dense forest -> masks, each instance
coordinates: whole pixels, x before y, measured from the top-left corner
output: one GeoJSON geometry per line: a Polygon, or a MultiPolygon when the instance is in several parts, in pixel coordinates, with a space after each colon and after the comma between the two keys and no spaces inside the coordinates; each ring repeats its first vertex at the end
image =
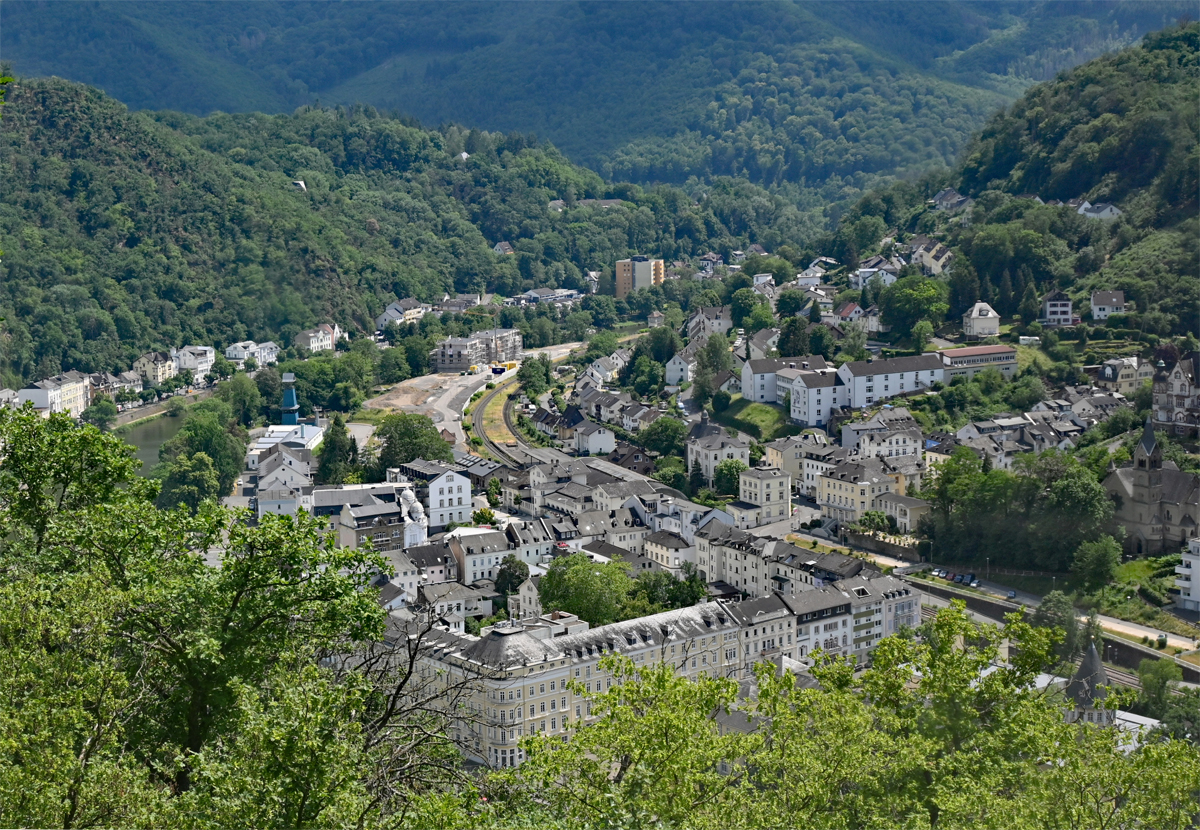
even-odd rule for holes
{"type": "Polygon", "coordinates": [[[223,346],[245,338],[283,340],[305,327],[330,319],[353,331],[373,328],[373,317],[398,296],[437,301],[448,291],[493,291],[509,295],[537,286],[584,287],[583,270],[611,270],[615,260],[634,252],[652,252],[671,258],[749,245],[798,245],[821,230],[782,198],[742,180],[716,181],[700,204],[677,188],[608,184],[527,137],[448,128],[433,132],[367,108],[304,108],[292,115],[215,115],[204,119],[175,113],[133,113],[98,90],[54,79],[13,83],[0,127],[0,282],[0,314],[6,319],[1,363],[9,384],[66,370],[124,370],[144,350],[195,343],[223,346]],[[625,203],[609,208],[574,206],[576,198],[618,196],[625,203]],[[492,245],[510,240],[517,253],[497,256],[492,245]],[[570,205],[561,213],[546,206],[558,197],[570,205]]]}
{"type": "Polygon", "coordinates": [[[995,115],[972,142],[956,170],[870,192],[847,211],[825,249],[844,257],[862,255],[890,229],[938,235],[959,254],[948,276],[951,318],[980,298],[991,303],[1004,316],[1016,315],[1027,298],[1057,287],[1073,295],[1076,311],[1086,313],[1092,290],[1124,290],[1130,313],[1109,318],[1108,325],[1158,335],[1196,333],[1200,298],[1200,205],[1200,123],[1195,96],[1200,80],[1200,24],[1192,23],[1148,35],[1140,46],[1099,58],[1031,89],[1010,108],[995,115]],[[976,201],[964,215],[946,216],[926,204],[939,187],[954,185],[976,201]],[[1077,199],[1116,203],[1123,215],[1111,222],[1088,219],[1069,206],[1038,203],[1047,202],[1077,199]]]}
{"type": "Polygon", "coordinates": [[[317,102],[394,108],[430,124],[454,122],[481,129],[538,134],[572,158],[619,180],[684,182],[689,176],[743,175],[760,184],[783,182],[812,186],[863,187],[869,174],[953,162],[966,139],[994,109],[1030,84],[1106,51],[1119,48],[1193,10],[1187,3],[848,2],[840,3],[371,3],[41,3],[10,0],[4,6],[3,53],[24,76],[53,74],[99,86],[134,108],[278,112],[317,102]]]}

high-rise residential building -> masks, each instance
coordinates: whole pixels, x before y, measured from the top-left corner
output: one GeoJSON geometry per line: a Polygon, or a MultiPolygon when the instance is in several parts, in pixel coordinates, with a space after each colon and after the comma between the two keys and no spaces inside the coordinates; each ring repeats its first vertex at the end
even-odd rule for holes
{"type": "Polygon", "coordinates": [[[639,255],[616,263],[616,270],[615,281],[617,298],[623,298],[633,291],[649,287],[653,285],[661,285],[665,278],[664,261],[639,255]]]}

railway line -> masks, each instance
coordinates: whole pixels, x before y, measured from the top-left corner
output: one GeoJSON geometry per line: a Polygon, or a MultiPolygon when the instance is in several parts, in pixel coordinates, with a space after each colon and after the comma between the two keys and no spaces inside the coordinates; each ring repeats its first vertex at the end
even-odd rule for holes
{"type": "MultiPolygon", "coordinates": [[[[504,447],[491,439],[484,427],[484,414],[487,408],[496,396],[502,394],[507,394],[515,380],[511,380],[506,382],[499,384],[478,400],[472,412],[472,433],[481,439],[484,450],[496,460],[503,463],[516,465],[520,463],[518,459],[504,447]]],[[[511,427],[509,417],[509,407],[506,400],[504,407],[504,414],[505,424],[516,438],[517,434],[511,427]]]]}

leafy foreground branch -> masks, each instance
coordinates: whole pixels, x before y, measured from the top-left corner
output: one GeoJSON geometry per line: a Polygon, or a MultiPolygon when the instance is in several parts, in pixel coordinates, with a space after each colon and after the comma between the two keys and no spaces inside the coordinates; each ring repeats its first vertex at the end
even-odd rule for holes
{"type": "Polygon", "coordinates": [[[915,637],[883,640],[871,669],[857,677],[843,663],[822,664],[812,672],[819,687],[762,667],[754,683],[718,678],[694,682],[613,657],[606,667],[619,682],[587,696],[594,720],[570,738],[526,737],[524,765],[490,774],[464,769],[456,743],[485,724],[477,690],[484,677],[463,666],[452,675],[431,671],[425,657],[443,635],[419,608],[403,620],[380,611],[371,582],[383,562],[369,552],[332,549],[315,522],[272,519],[250,528],[208,503],[196,513],[155,509],[156,485],[137,477],[130,447],[96,429],[23,411],[0,414],[0,662],[0,825],[64,827],[722,827],[1189,827],[1197,811],[1200,759],[1191,743],[1147,735],[1135,749],[1106,730],[1062,723],[1061,700],[1031,684],[1039,669],[1053,661],[1051,634],[1010,618],[1003,633],[972,624],[959,607],[943,611],[915,637]],[[1003,641],[1013,656],[1006,667],[991,671],[1003,641]]]}

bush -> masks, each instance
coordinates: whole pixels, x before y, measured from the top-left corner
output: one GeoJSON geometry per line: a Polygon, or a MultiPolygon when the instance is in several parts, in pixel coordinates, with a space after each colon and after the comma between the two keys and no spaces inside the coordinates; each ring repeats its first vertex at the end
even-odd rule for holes
{"type": "Polygon", "coordinates": [[[714,412],[719,413],[723,412],[729,407],[731,400],[731,394],[724,390],[719,390],[713,395],[712,404],[714,412]]]}

